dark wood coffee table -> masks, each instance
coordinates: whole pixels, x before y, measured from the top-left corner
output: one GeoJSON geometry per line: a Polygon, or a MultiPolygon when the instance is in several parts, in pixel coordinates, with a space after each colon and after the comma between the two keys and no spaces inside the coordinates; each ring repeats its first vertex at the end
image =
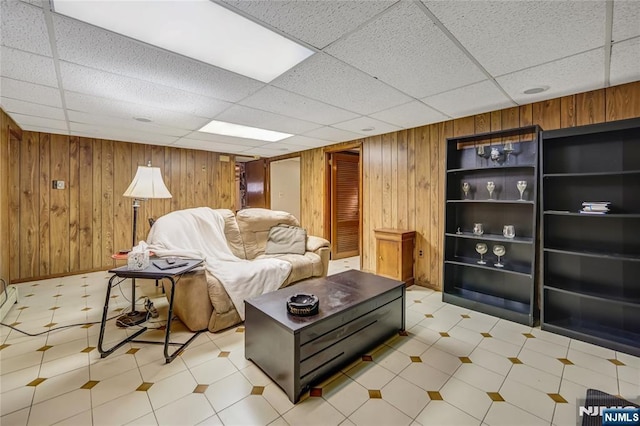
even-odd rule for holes
{"type": "Polygon", "coordinates": [[[245,357],[252,361],[283,389],[293,403],[297,402],[300,396],[310,385],[375,347],[405,327],[405,288],[402,282],[354,270],[322,278],[310,279],[280,290],[245,300],[245,357]],[[310,293],[316,295],[320,302],[319,314],[308,317],[297,317],[289,314],[286,309],[286,300],[295,293],[310,293]]]}

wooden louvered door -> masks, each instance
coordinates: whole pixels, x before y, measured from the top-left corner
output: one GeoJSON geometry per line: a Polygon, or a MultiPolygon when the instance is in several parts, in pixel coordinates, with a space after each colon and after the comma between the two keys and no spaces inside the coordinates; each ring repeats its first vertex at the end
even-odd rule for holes
{"type": "Polygon", "coordinates": [[[360,213],[359,190],[359,154],[333,153],[331,157],[331,228],[332,260],[359,255],[359,235],[360,213]]]}

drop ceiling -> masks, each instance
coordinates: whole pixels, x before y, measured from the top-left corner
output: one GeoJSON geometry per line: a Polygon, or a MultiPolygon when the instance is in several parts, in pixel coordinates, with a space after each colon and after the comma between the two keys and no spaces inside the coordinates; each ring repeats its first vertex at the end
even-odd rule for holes
{"type": "Polygon", "coordinates": [[[267,84],[54,13],[48,1],[1,0],[0,106],[25,130],[171,146],[250,156],[270,157],[455,118],[640,80],[640,1],[622,0],[600,1],[389,1],[365,0],[275,1],[225,0],[218,3],[313,50],[315,54],[267,84]],[[291,138],[273,142],[214,135],[196,131],[212,119],[294,134],[291,138]],[[549,90],[533,95],[523,94],[524,90],[544,86],[549,90]]]}

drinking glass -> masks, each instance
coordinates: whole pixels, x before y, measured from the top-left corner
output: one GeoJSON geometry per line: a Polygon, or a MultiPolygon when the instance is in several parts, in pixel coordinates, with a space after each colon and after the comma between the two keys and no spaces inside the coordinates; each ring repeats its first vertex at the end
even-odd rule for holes
{"type": "Polygon", "coordinates": [[[477,263],[483,265],[487,262],[483,260],[483,256],[488,250],[487,244],[485,243],[477,243],[475,247],[476,251],[480,254],[481,258],[477,263]]]}
{"type": "Polygon", "coordinates": [[[515,236],[515,229],[514,225],[504,225],[503,229],[503,233],[504,237],[511,239],[513,239],[515,236]]]}
{"type": "Polygon", "coordinates": [[[527,181],[523,180],[519,180],[518,182],[517,180],[517,188],[520,193],[520,197],[519,201],[527,201],[523,199],[523,194],[525,190],[527,187],[527,181]]]}
{"type": "Polygon", "coordinates": [[[506,251],[505,247],[502,245],[495,245],[493,248],[493,254],[497,256],[498,260],[499,261],[493,265],[501,268],[505,265],[501,263],[500,258],[505,255],[506,251]]]}
{"type": "Polygon", "coordinates": [[[503,151],[506,157],[505,162],[507,162],[509,161],[509,157],[512,152],[514,152],[514,147],[512,142],[505,142],[503,146],[503,151]]]}
{"type": "Polygon", "coordinates": [[[470,190],[470,184],[467,182],[463,182],[462,185],[462,189],[464,193],[464,198],[467,199],[468,199],[468,194],[470,190]]]}
{"type": "Polygon", "coordinates": [[[473,230],[473,234],[476,235],[480,236],[483,235],[484,232],[483,225],[482,223],[474,223],[473,230]]]}
{"type": "Polygon", "coordinates": [[[489,181],[488,183],[487,181],[487,189],[489,193],[489,200],[493,200],[492,195],[495,189],[495,184],[493,181],[489,181]]]}

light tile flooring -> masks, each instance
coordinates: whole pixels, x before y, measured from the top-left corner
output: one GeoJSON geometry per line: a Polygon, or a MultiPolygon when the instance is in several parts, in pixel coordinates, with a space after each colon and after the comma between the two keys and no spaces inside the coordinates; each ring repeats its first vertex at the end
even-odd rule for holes
{"type": "MultiPolygon", "coordinates": [[[[5,425],[113,425],[124,424],[149,425],[297,425],[576,425],[576,400],[585,396],[588,387],[635,400],[640,394],[640,359],[635,357],[442,303],[440,293],[413,286],[407,293],[407,334],[396,336],[315,387],[295,407],[270,379],[244,357],[243,326],[220,333],[203,333],[172,364],[164,364],[161,346],[131,343],[102,360],[97,350],[99,325],[76,327],[29,337],[0,326],[0,424],[5,425]]],[[[35,334],[65,324],[100,320],[108,276],[105,272],[20,284],[20,299],[3,321],[35,334]]],[[[129,305],[130,285],[126,282],[113,292],[110,317],[129,305]]],[[[140,292],[149,295],[166,319],[166,300],[151,282],[139,281],[140,292]]],[[[358,267],[358,258],[331,262],[331,274],[358,267]]],[[[111,320],[107,330],[108,340],[118,339],[129,330],[118,330],[111,320]]],[[[151,331],[151,337],[160,338],[162,331],[151,331]]],[[[175,332],[176,341],[188,333],[175,332]]],[[[153,327],[164,322],[154,320],[153,327]]]]}

